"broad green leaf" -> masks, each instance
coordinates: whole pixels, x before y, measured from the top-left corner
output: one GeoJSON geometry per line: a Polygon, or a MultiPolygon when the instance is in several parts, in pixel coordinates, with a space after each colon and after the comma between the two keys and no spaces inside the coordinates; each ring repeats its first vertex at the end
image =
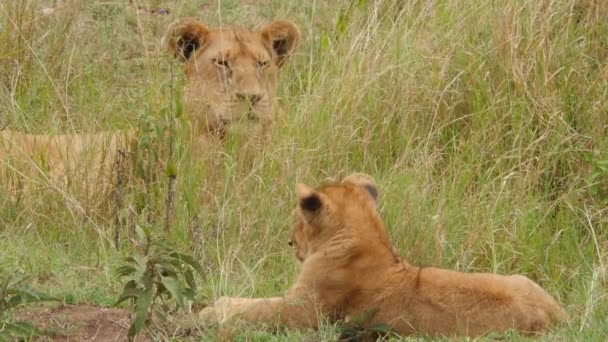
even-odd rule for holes
{"type": "Polygon", "coordinates": [[[4,323],[0,322],[0,341],[12,341],[14,340],[31,338],[31,337],[44,335],[44,332],[36,328],[28,322],[4,323]]]}
{"type": "Polygon", "coordinates": [[[172,265],[168,264],[159,264],[161,265],[156,265],[156,268],[159,274],[161,274],[163,276],[170,276],[177,277],[177,271],[172,265]]]}
{"type": "Polygon", "coordinates": [[[31,277],[24,274],[16,274],[14,273],[13,275],[8,277],[8,288],[13,288],[18,285],[23,283],[30,279],[31,277]]]}
{"type": "Polygon", "coordinates": [[[120,277],[122,277],[130,275],[135,273],[136,272],[136,268],[132,266],[126,265],[125,265],[118,267],[116,270],[116,274],[120,277]]]}
{"type": "Polygon", "coordinates": [[[136,331],[135,324],[134,322],[130,327],[127,334],[128,338],[129,341],[133,341],[135,336],[140,332],[138,331],[136,331]]]}
{"type": "Polygon", "coordinates": [[[203,269],[200,263],[195,259],[191,256],[184,254],[176,252],[172,252],[171,255],[172,257],[176,258],[189,265],[195,270],[202,276],[204,273],[203,269]]]}
{"type": "Polygon", "coordinates": [[[174,258],[170,256],[163,257],[159,258],[159,263],[165,265],[172,265],[176,267],[181,268],[181,267],[183,263],[178,259],[174,258]]]}
{"type": "Polygon", "coordinates": [[[60,300],[60,299],[40,291],[34,289],[28,286],[22,286],[18,288],[18,293],[13,296],[7,301],[6,305],[6,309],[15,307],[19,305],[36,302],[45,301],[56,301],[60,300]]]}
{"type": "Polygon", "coordinates": [[[194,291],[196,291],[197,287],[192,270],[188,269],[189,270],[184,271],[184,275],[186,282],[190,288],[194,291]]]}
{"type": "Polygon", "coordinates": [[[141,279],[140,277],[140,282],[144,287],[145,288],[149,288],[153,287],[153,278],[151,272],[147,271],[143,273],[141,279]]]}
{"type": "Polygon", "coordinates": [[[134,255],[134,258],[137,262],[136,272],[132,275],[137,279],[142,278],[142,276],[146,273],[148,264],[148,260],[149,261],[147,256],[138,255],[134,255]]]}
{"type": "Polygon", "coordinates": [[[12,296],[6,300],[6,305],[5,303],[4,309],[9,309],[17,306],[22,304],[26,302],[26,301],[21,294],[17,294],[12,296]]]}
{"type": "Polygon", "coordinates": [[[151,286],[144,289],[137,298],[136,303],[135,314],[135,318],[134,322],[128,332],[128,336],[132,337],[136,336],[141,330],[145,323],[150,306],[151,306],[154,292],[154,288],[151,286]]]}
{"type": "Polygon", "coordinates": [[[161,280],[162,283],[171,294],[176,301],[177,303],[180,308],[184,308],[184,303],[182,289],[181,285],[178,279],[174,277],[162,277],[161,280]]]}
{"type": "Polygon", "coordinates": [[[128,299],[133,298],[138,298],[139,296],[142,292],[140,289],[136,288],[125,288],[117,301],[114,305],[115,306],[116,306],[128,299]]]}
{"type": "Polygon", "coordinates": [[[197,294],[195,290],[191,288],[185,288],[182,293],[185,298],[192,301],[195,299],[196,294],[197,294]]]}

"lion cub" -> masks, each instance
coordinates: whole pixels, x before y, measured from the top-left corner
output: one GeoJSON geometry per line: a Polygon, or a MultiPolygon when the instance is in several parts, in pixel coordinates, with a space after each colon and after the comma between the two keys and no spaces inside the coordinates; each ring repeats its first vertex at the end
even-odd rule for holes
{"type": "Polygon", "coordinates": [[[421,268],[409,264],[394,253],[376,205],[377,190],[374,180],[366,174],[352,174],[338,184],[324,186],[314,189],[302,184],[297,185],[296,225],[290,243],[302,267],[294,285],[284,297],[251,299],[245,298],[222,298],[211,307],[204,309],[199,316],[204,320],[225,320],[236,315],[250,322],[277,322],[296,328],[315,328],[323,318],[331,322],[360,314],[370,309],[378,309],[369,324],[388,323],[397,334],[460,335],[477,336],[493,331],[516,329],[525,333],[536,333],[549,328],[558,322],[567,319],[567,315],[551,296],[532,280],[520,275],[505,276],[487,273],[465,273],[435,268],[421,268]]]}

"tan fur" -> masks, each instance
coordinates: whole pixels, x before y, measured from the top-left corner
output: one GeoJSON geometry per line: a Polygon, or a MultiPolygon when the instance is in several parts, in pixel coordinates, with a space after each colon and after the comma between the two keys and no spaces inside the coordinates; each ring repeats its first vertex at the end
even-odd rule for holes
{"type": "Polygon", "coordinates": [[[356,174],[346,178],[340,183],[313,189],[300,183],[296,188],[298,204],[296,211],[297,222],[290,242],[302,267],[293,286],[284,297],[250,299],[244,298],[221,298],[211,307],[204,309],[199,316],[203,321],[226,320],[235,316],[254,323],[280,323],[296,328],[317,328],[320,318],[332,322],[349,317],[356,317],[371,309],[379,310],[367,324],[389,324],[397,334],[462,335],[474,336],[513,329],[526,333],[537,333],[550,328],[556,323],[567,319],[566,314],[550,295],[530,279],[519,275],[508,276],[486,273],[465,273],[430,267],[422,268],[411,265],[393,253],[386,230],[377,210],[375,201],[376,187],[372,178],[363,174],[356,174]]]}
{"type": "MultiPolygon", "coordinates": [[[[184,61],[186,77],[185,110],[191,124],[192,141],[196,143],[195,149],[204,150],[204,144],[214,143],[224,136],[227,128],[243,121],[250,121],[255,124],[246,127],[255,134],[265,134],[273,120],[279,69],[293,52],[299,41],[299,31],[293,23],[286,21],[274,21],[257,32],[239,28],[210,28],[197,20],[189,19],[174,24],[169,27],[163,41],[168,50],[184,61]]],[[[0,179],[8,179],[8,184],[33,182],[38,178],[42,186],[58,187],[71,179],[88,184],[111,184],[116,181],[110,176],[120,148],[129,151],[137,136],[137,131],[106,132],[94,134],[45,135],[26,134],[17,131],[3,130],[0,137],[0,179]],[[86,178],[72,177],[78,174],[86,178]]],[[[93,191],[101,190],[96,187],[93,191]]]]}
{"type": "Polygon", "coordinates": [[[171,25],[163,41],[176,56],[185,60],[186,74],[188,78],[185,94],[185,106],[193,131],[197,134],[208,131],[215,132],[222,136],[226,133],[226,129],[238,123],[253,123],[254,129],[265,135],[274,118],[274,111],[279,70],[298,45],[300,38],[299,31],[293,23],[286,21],[275,21],[265,26],[259,31],[251,31],[236,27],[211,28],[196,20],[185,20],[171,25]]]}
{"type": "Polygon", "coordinates": [[[112,172],[120,149],[128,150],[129,144],[135,137],[135,131],[105,132],[90,134],[39,135],[6,130],[0,133],[0,178],[13,188],[25,187],[24,183],[28,183],[28,188],[43,188],[50,187],[63,190],[68,182],[75,179],[82,180],[81,184],[91,188],[90,196],[94,196],[107,190],[114,181],[109,176],[112,172]]]}

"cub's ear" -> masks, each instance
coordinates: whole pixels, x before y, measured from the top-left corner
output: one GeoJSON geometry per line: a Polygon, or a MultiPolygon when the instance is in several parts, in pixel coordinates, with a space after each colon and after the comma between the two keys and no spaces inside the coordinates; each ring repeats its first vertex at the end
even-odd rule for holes
{"type": "Polygon", "coordinates": [[[347,183],[345,182],[351,183],[364,188],[368,191],[372,198],[376,201],[378,196],[378,192],[376,184],[374,179],[370,175],[363,173],[354,173],[342,179],[342,183],[347,183]]]}
{"type": "Polygon", "coordinates": [[[297,47],[300,40],[300,33],[296,25],[289,21],[277,20],[279,21],[274,21],[266,25],[261,31],[262,38],[270,44],[276,55],[275,61],[278,67],[282,67],[287,60],[297,47]]]}
{"type": "Polygon", "coordinates": [[[321,197],[315,190],[304,184],[299,183],[296,187],[296,194],[298,202],[298,207],[306,214],[313,214],[320,209],[323,205],[321,197]]]}
{"type": "Polygon", "coordinates": [[[208,26],[195,19],[187,19],[173,23],[170,25],[162,40],[162,44],[176,57],[184,60],[185,61],[191,58],[194,54],[196,50],[202,48],[207,42],[209,34],[209,30],[208,26]]]}

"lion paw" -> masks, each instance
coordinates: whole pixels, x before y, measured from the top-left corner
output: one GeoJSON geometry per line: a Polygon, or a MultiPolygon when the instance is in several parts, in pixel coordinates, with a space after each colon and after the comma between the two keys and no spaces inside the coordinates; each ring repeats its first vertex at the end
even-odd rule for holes
{"type": "Polygon", "coordinates": [[[242,298],[221,297],[211,306],[207,307],[200,311],[198,315],[201,322],[208,322],[223,323],[225,322],[240,312],[239,307],[245,304],[248,299],[242,298]]]}

